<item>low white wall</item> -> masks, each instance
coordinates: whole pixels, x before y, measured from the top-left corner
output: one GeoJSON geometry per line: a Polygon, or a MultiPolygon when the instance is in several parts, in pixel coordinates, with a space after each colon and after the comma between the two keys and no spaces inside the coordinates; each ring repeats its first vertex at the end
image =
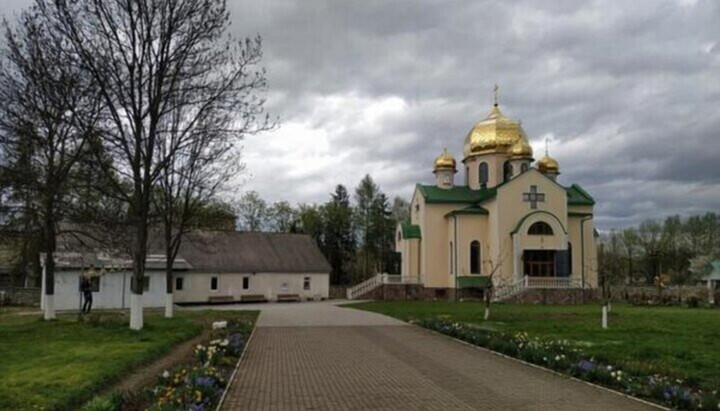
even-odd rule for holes
{"type": "MultiPolygon", "coordinates": [[[[93,293],[93,309],[111,309],[130,308],[130,288],[132,272],[111,272],[100,277],[100,291],[93,293]],[[123,277],[125,281],[124,306],[123,303],[123,277]]],[[[80,271],[60,271],[55,273],[55,308],[59,310],[77,310],[80,303],[79,281],[80,271]]],[[[164,307],[165,289],[165,272],[150,271],[145,273],[150,279],[149,290],[143,293],[143,307],[164,307]]]]}
{"type": "Polygon", "coordinates": [[[276,300],[278,294],[297,294],[303,299],[329,298],[329,273],[259,273],[253,274],[231,273],[221,273],[217,274],[209,273],[177,272],[174,276],[183,278],[183,290],[174,290],[174,302],[207,302],[210,297],[232,297],[234,301],[239,301],[242,295],[262,295],[270,301],[276,300]],[[212,277],[218,277],[218,291],[210,290],[212,277]],[[306,277],[310,277],[310,290],[304,290],[304,281],[306,277]],[[243,277],[249,278],[248,290],[243,289],[243,277]]]}

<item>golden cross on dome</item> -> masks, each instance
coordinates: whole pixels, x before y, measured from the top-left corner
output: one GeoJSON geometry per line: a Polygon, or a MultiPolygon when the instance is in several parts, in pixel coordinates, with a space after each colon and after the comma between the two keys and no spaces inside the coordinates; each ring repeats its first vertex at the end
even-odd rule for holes
{"type": "Polygon", "coordinates": [[[498,99],[498,93],[499,87],[496,83],[494,86],[494,105],[496,108],[499,104],[498,99]]]}

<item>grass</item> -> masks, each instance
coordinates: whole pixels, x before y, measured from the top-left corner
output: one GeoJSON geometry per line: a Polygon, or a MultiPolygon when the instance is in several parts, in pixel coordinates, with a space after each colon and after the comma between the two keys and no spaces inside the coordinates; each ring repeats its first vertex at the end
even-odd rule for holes
{"type": "Polygon", "coordinates": [[[584,351],[607,363],[615,364],[628,369],[638,369],[682,379],[706,389],[718,389],[720,382],[720,310],[692,309],[681,307],[635,307],[627,305],[613,305],[609,320],[609,329],[603,330],[600,326],[600,305],[566,306],[538,305],[492,305],[490,321],[483,321],[484,307],[483,303],[469,302],[456,303],[443,302],[407,301],[403,302],[372,302],[346,305],[350,307],[386,314],[407,321],[441,316],[457,322],[471,323],[483,328],[507,332],[525,331],[532,337],[566,339],[582,347],[584,351]]]}
{"type": "Polygon", "coordinates": [[[121,379],[122,375],[143,364],[150,362],[170,350],[174,346],[199,334],[214,320],[243,317],[254,321],[258,312],[231,311],[178,311],[173,319],[165,319],[161,313],[147,310],[145,314],[145,328],[139,332],[129,330],[127,316],[117,313],[96,313],[79,322],[76,315],[60,315],[56,321],[43,321],[39,315],[19,315],[7,310],[0,314],[0,409],[73,409],[100,390],[121,379]]]}

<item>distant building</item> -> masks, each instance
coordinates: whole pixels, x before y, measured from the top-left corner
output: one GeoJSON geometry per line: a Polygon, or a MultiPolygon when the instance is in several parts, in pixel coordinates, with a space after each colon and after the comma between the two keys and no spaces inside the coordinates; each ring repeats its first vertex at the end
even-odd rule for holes
{"type": "MultiPolygon", "coordinates": [[[[253,301],[286,299],[291,300],[318,300],[328,298],[330,266],[311,237],[299,234],[257,233],[226,231],[203,231],[190,233],[183,242],[174,264],[173,286],[174,302],[179,303],[200,303],[253,301]]],[[[113,255],[102,251],[90,252],[65,244],[56,255],[55,294],[55,308],[59,310],[78,309],[80,302],[80,275],[90,276],[93,289],[93,307],[103,309],[128,308],[130,303],[130,286],[132,279],[132,261],[119,253],[113,255]]],[[[165,257],[156,243],[150,247],[144,280],[143,307],[164,307],[166,294],[165,257]]]]}

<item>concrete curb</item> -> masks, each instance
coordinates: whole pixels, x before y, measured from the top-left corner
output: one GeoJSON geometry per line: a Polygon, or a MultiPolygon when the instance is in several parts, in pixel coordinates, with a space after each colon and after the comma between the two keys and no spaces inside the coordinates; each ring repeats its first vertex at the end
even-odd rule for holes
{"type": "Polygon", "coordinates": [[[234,380],[237,371],[241,363],[244,358],[247,351],[248,347],[251,342],[257,328],[255,324],[251,333],[245,345],[242,353],[236,364],[220,399],[217,406],[216,405],[215,411],[220,411],[227,395],[234,380]]]}
{"type": "Polygon", "coordinates": [[[490,349],[467,342],[440,332],[411,323],[413,325],[427,332],[448,338],[455,341],[473,348],[529,366],[558,376],[579,382],[610,393],[630,399],[661,410],[670,410],[670,409],[655,403],[598,385],[584,380],[579,379],[573,376],[561,373],[557,371],[547,368],[513,357],[504,354],[490,349]]]}

